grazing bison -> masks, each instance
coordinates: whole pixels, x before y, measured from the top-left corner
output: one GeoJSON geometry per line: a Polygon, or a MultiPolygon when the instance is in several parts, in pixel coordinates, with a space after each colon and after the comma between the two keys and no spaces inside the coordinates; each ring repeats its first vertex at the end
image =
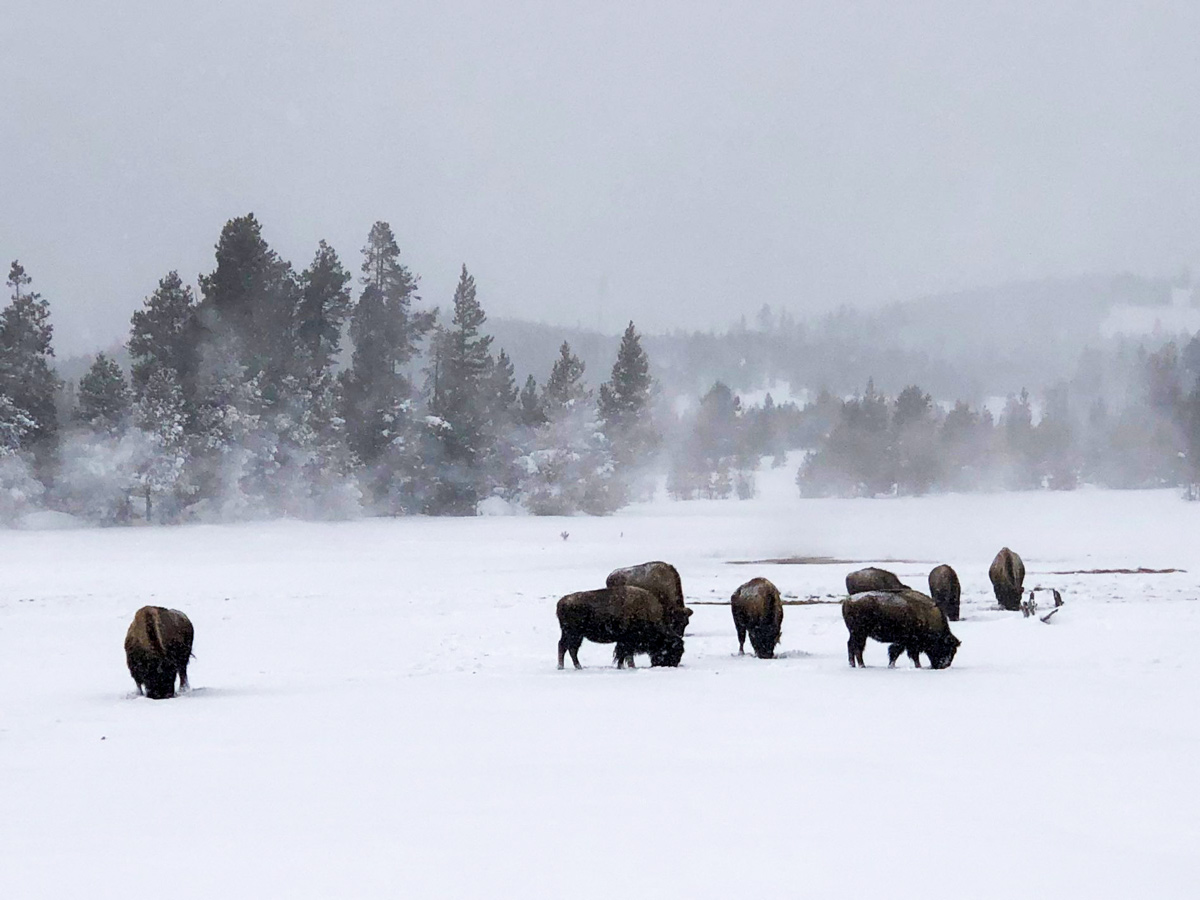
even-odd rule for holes
{"type": "Polygon", "coordinates": [[[894,573],[880,568],[869,567],[849,573],[846,577],[847,593],[852,595],[858,593],[873,591],[897,591],[909,589],[898,578],[894,573]]]}
{"type": "Polygon", "coordinates": [[[179,611],[153,606],[145,606],[138,610],[127,632],[124,644],[129,671],[141,693],[154,700],[175,696],[175,681],[178,674],[181,690],[188,688],[187,672],[194,636],[193,626],[187,616],[179,611]]]}
{"type": "Polygon", "coordinates": [[[961,586],[957,575],[954,569],[948,565],[943,564],[938,566],[930,572],[928,579],[931,597],[935,603],[945,614],[949,621],[959,621],[960,609],[961,586]]]}
{"type": "Polygon", "coordinates": [[[1020,556],[1004,546],[990,565],[989,574],[997,601],[1003,609],[1013,611],[1019,610],[1023,594],[1023,584],[1025,569],[1020,556]]]}
{"type": "Polygon", "coordinates": [[[557,602],[557,616],[562,630],[558,648],[558,668],[563,669],[565,653],[569,652],[575,668],[582,668],[578,658],[578,650],[584,639],[600,643],[615,643],[614,657],[618,668],[634,666],[634,654],[649,653],[652,666],[678,666],[684,651],[684,640],[675,630],[666,605],[652,592],[632,586],[618,587],[568,594],[557,602]]]}
{"type": "Polygon", "coordinates": [[[660,561],[651,561],[639,565],[616,569],[610,573],[606,581],[606,587],[634,586],[654,593],[662,602],[669,613],[669,618],[673,627],[678,635],[683,635],[693,611],[685,605],[680,576],[676,568],[671,564],[660,561]]]}
{"type": "Polygon", "coordinates": [[[951,632],[945,615],[930,598],[919,592],[907,589],[902,591],[878,591],[854,594],[842,602],[843,617],[849,632],[848,649],[850,666],[865,666],[862,655],[868,637],[888,644],[889,667],[893,667],[900,654],[906,651],[916,666],[920,667],[919,653],[926,653],[933,669],[947,668],[953,660],[960,642],[951,632]]]}
{"type": "Polygon", "coordinates": [[[760,658],[769,659],[774,657],[774,649],[780,638],[784,610],[781,596],[775,585],[767,579],[759,577],[751,580],[740,586],[731,596],[731,608],[739,644],[739,655],[744,654],[744,643],[748,632],[755,655],[760,658]]]}

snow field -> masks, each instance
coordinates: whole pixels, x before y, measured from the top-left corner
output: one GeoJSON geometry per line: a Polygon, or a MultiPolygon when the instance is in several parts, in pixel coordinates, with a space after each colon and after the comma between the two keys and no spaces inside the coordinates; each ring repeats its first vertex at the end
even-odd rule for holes
{"type": "Polygon", "coordinates": [[[766,896],[1193,897],[1198,878],[1197,775],[1200,685],[1194,648],[1200,629],[1200,509],[1169,492],[978,495],[873,501],[806,501],[793,497],[786,469],[765,474],[760,500],[640,505],[612,518],[409,520],[0,533],[6,585],[0,596],[0,897],[457,897],[766,896]],[[887,669],[884,645],[868,642],[865,670],[850,670],[838,605],[787,606],[779,660],[740,657],[726,601],[738,584],[762,574],[795,597],[838,595],[851,564],[729,566],[731,560],[824,555],[886,565],[919,590],[931,566],[949,561],[963,580],[964,621],[952,625],[963,644],[950,670],[887,669]],[[556,671],[555,599],[566,592],[600,586],[612,568],[659,557],[676,563],[694,613],[681,668],[615,671],[609,645],[583,644],[584,671],[556,671]],[[160,702],[135,698],[120,646],[132,612],[150,602],[184,609],[197,627],[191,694],[160,702]],[[985,570],[1002,544],[1024,556],[1028,586],[1059,587],[1067,605],[1050,625],[995,610],[985,570]],[[1050,575],[1051,571],[1135,567],[1187,569],[1169,574],[1050,575]]]}

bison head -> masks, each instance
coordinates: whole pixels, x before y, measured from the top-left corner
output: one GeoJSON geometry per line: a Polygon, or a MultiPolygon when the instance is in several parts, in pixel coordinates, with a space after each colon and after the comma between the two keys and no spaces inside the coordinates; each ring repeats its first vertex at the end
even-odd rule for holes
{"type": "Polygon", "coordinates": [[[684,643],[681,637],[673,635],[669,638],[664,638],[662,642],[650,652],[651,665],[673,667],[678,666],[684,653],[684,643]]]}
{"type": "Polygon", "coordinates": [[[682,606],[677,608],[670,610],[668,616],[670,628],[681,637],[684,633],[690,619],[693,614],[693,610],[685,606],[682,606]]]}
{"type": "Polygon", "coordinates": [[[170,661],[163,659],[155,659],[145,671],[143,680],[146,696],[151,699],[164,699],[173,697],[175,693],[176,668],[170,661]]]}
{"type": "Polygon", "coordinates": [[[926,651],[933,669],[943,669],[950,666],[961,643],[959,639],[948,633],[946,637],[935,646],[926,651]]]}

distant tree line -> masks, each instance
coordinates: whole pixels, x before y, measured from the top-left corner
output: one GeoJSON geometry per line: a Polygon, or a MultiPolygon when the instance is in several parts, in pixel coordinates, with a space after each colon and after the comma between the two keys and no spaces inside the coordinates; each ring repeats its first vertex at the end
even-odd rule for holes
{"type": "Polygon", "coordinates": [[[363,246],[358,285],[333,248],[321,241],[309,266],[298,272],[267,244],[253,213],[227,222],[217,242],[215,268],[199,280],[199,296],[172,270],[131,319],[128,374],[108,355],[100,353],[76,385],[65,385],[55,373],[49,307],[18,262],[7,277],[12,300],[0,314],[0,518],[42,505],[103,522],[156,521],[260,515],[340,516],[360,513],[474,515],[486,503],[518,504],[535,513],[610,512],[645,490],[645,467],[660,442],[652,421],[650,365],[632,322],[625,331],[608,381],[595,393],[583,382],[584,366],[565,341],[544,384],[531,375],[519,386],[508,353],[494,348],[474,279],[464,265],[447,313],[421,306],[418,277],[405,264],[389,224],[377,221],[363,246]]]}
{"type": "MultiPolygon", "coordinates": [[[[813,329],[764,306],[753,327],[741,324],[724,335],[677,333],[648,340],[656,350],[655,375],[632,322],[619,340],[608,380],[593,390],[580,356],[563,340],[543,381],[518,367],[494,339],[473,277],[464,265],[446,310],[425,305],[389,224],[377,221],[367,235],[356,280],[331,246],[320,242],[309,266],[298,272],[268,245],[253,214],[230,220],[219,235],[213,271],[200,276],[198,293],[169,271],[133,316],[122,364],[101,352],[76,381],[64,382],[55,371],[49,305],[18,261],[8,271],[9,304],[0,312],[0,521],[38,507],[59,510],[100,522],[217,520],[255,516],[462,515],[518,509],[540,514],[605,513],[652,494],[661,473],[672,499],[752,498],[762,461],[783,467],[794,450],[803,458],[795,481],[805,496],[868,496],[982,489],[1069,489],[1083,483],[1115,487],[1200,485],[1200,338],[1148,347],[1124,338],[1081,353],[1074,376],[1056,381],[1036,399],[1023,390],[1000,406],[961,399],[950,405],[913,383],[889,396],[871,379],[856,393],[823,389],[806,402],[743,404],[737,391],[781,381],[796,390],[825,382],[813,367],[827,364],[834,384],[878,365],[894,386],[907,374],[938,372],[943,396],[949,374],[933,359],[862,339],[868,319],[842,312],[813,329]]],[[[547,325],[519,329],[505,331],[528,354],[545,343],[547,325]]],[[[615,344],[587,339],[593,354],[615,344]]]]}
{"type": "Polygon", "coordinates": [[[1180,487],[1200,485],[1200,337],[1193,337],[1181,353],[1173,341],[1153,351],[1124,341],[1111,350],[1085,352],[1075,377],[1048,387],[1036,412],[1028,391],[1009,397],[998,416],[960,400],[946,409],[918,386],[908,386],[892,399],[877,391],[871,379],[859,395],[838,401],[825,394],[803,414],[827,425],[807,454],[797,474],[797,484],[805,496],[865,496],[945,491],[1037,489],[1070,490],[1083,483],[1114,488],[1180,487]]]}

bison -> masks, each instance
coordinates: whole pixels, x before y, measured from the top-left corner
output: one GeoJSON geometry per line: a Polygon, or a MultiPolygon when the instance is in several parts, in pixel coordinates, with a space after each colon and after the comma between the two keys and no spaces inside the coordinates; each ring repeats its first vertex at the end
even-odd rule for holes
{"type": "Polygon", "coordinates": [[[673,627],[678,635],[683,636],[693,611],[685,605],[680,576],[677,569],[671,564],[660,561],[652,561],[638,565],[617,569],[610,573],[606,581],[606,587],[633,586],[647,590],[655,594],[662,602],[669,613],[669,618],[673,627]]]}
{"type": "Polygon", "coordinates": [[[961,587],[957,574],[951,566],[943,564],[938,566],[929,573],[928,580],[931,597],[935,603],[945,614],[949,621],[958,621],[960,616],[960,607],[961,587]]]}
{"type": "Polygon", "coordinates": [[[769,659],[774,657],[774,649],[780,639],[782,622],[784,613],[782,599],[776,586],[766,578],[757,577],[740,586],[731,596],[731,608],[739,645],[739,655],[743,655],[745,638],[748,632],[755,655],[760,658],[769,659]]]}
{"type": "Polygon", "coordinates": [[[599,643],[615,643],[614,658],[618,668],[634,666],[634,654],[649,653],[652,666],[678,666],[684,651],[684,641],[674,628],[669,608],[653,592],[632,586],[609,588],[568,594],[557,602],[557,616],[562,630],[558,648],[558,669],[564,668],[565,653],[569,652],[575,668],[582,668],[577,654],[584,638],[599,643]]]}
{"type": "Polygon", "coordinates": [[[868,567],[849,573],[846,577],[847,593],[852,595],[858,593],[872,591],[895,591],[906,590],[907,586],[902,583],[894,573],[880,568],[868,567]]]}
{"type": "Polygon", "coordinates": [[[127,632],[124,643],[128,669],[140,692],[152,699],[163,699],[175,696],[175,681],[178,674],[180,690],[188,689],[187,666],[192,654],[194,632],[192,624],[186,615],[180,611],[146,605],[137,611],[127,632]]]}
{"type": "Polygon", "coordinates": [[[929,597],[916,591],[907,589],[900,591],[877,591],[854,594],[842,602],[842,614],[849,632],[848,649],[850,666],[865,666],[862,654],[868,637],[888,644],[889,667],[893,667],[901,654],[906,651],[916,666],[920,667],[919,653],[926,653],[933,669],[942,669],[950,666],[960,642],[950,631],[946,616],[929,597]]]}
{"type": "Polygon", "coordinates": [[[1023,584],[1025,569],[1020,556],[1004,546],[999,552],[989,568],[989,576],[993,585],[995,597],[1002,608],[1011,611],[1019,610],[1023,594],[1023,584]]]}

